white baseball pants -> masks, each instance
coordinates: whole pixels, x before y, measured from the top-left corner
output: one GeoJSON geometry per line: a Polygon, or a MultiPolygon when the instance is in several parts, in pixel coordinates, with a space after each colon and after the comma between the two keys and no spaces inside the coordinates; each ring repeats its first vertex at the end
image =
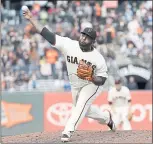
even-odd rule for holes
{"type": "Polygon", "coordinates": [[[93,84],[88,84],[81,88],[73,88],[72,86],[72,97],[73,103],[72,112],[70,117],[66,124],[64,131],[61,133],[65,134],[69,134],[70,131],[75,131],[82,120],[85,116],[99,121],[100,123],[107,124],[109,122],[110,118],[109,112],[107,111],[102,112],[101,110],[93,106],[92,107],[92,103],[96,98],[102,91],[99,87],[93,84]]]}
{"type": "Polygon", "coordinates": [[[128,121],[128,117],[129,107],[128,106],[125,106],[121,107],[116,107],[114,108],[113,117],[112,117],[114,122],[117,128],[122,122],[122,129],[125,130],[131,130],[132,129],[131,126],[129,119],[128,121]]]}

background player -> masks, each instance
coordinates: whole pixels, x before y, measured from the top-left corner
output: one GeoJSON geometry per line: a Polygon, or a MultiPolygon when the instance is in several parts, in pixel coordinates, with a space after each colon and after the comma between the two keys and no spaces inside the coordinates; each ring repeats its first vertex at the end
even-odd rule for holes
{"type": "Polygon", "coordinates": [[[93,46],[94,43],[96,38],[96,31],[95,31],[91,28],[85,28],[80,37],[79,41],[72,40],[66,37],[63,37],[55,34],[47,29],[46,27],[39,25],[38,21],[34,20],[31,13],[28,8],[23,10],[23,14],[26,19],[30,21],[32,25],[36,28],[37,32],[40,34],[49,42],[62,52],[66,60],[67,67],[69,78],[71,84],[72,94],[73,106],[71,115],[67,123],[63,132],[62,131],[62,136],[61,140],[65,142],[68,141],[72,134],[77,128],[79,124],[85,116],[92,118],[99,121],[101,123],[106,124],[108,125],[110,129],[115,130],[115,126],[113,120],[112,122],[111,113],[108,111],[103,112],[99,110],[101,109],[96,109],[95,107],[91,106],[92,103],[95,99],[101,92],[102,90],[102,86],[105,82],[107,78],[107,67],[105,61],[103,57],[93,46]],[[88,70],[88,65],[93,71],[88,72],[91,74],[84,74],[88,76],[85,76],[83,78],[81,72],[77,70],[83,68],[84,68],[84,70],[88,70]],[[83,65],[83,67],[81,66],[78,65],[83,65]],[[79,63],[82,62],[83,64],[79,63]]]}
{"type": "Polygon", "coordinates": [[[115,125],[117,129],[119,125],[122,124],[122,129],[125,130],[131,130],[131,125],[129,120],[129,116],[132,114],[131,111],[131,97],[130,92],[128,88],[124,86],[122,86],[121,79],[122,78],[116,78],[115,81],[115,87],[113,87],[109,90],[108,97],[108,101],[111,107],[111,108],[113,115],[113,120],[115,124],[115,125]]]}

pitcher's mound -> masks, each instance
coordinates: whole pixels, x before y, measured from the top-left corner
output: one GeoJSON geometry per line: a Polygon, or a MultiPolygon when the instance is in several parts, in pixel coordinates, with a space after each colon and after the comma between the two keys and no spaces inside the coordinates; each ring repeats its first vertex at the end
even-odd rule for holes
{"type": "MultiPolygon", "coordinates": [[[[76,131],[72,137],[69,143],[109,143],[144,143],[152,143],[152,131],[147,131],[142,130],[144,131],[118,131],[114,132],[108,131],[76,131]]],[[[61,137],[61,132],[44,132],[40,133],[25,134],[21,135],[13,136],[2,137],[2,142],[5,143],[45,143],[61,143],[60,139],[61,137]]]]}

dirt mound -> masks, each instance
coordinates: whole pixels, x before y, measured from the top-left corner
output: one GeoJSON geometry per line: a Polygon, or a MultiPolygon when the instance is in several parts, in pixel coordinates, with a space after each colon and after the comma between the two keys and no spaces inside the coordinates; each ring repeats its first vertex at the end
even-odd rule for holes
{"type": "MultiPolygon", "coordinates": [[[[118,131],[114,132],[108,131],[76,131],[72,137],[70,142],[69,143],[109,143],[144,143],[152,143],[152,131],[118,131]]],[[[2,137],[2,142],[5,143],[45,143],[61,143],[60,139],[61,135],[61,132],[54,132],[56,133],[50,132],[43,132],[41,133],[36,133],[28,134],[13,136],[2,137]]]]}

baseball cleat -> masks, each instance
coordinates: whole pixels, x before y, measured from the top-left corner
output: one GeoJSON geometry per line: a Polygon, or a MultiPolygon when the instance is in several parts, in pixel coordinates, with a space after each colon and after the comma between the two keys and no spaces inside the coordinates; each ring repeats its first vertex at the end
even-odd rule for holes
{"type": "Polygon", "coordinates": [[[64,142],[68,142],[70,140],[70,136],[66,135],[68,134],[63,134],[61,138],[61,141],[64,142]]]}
{"type": "Polygon", "coordinates": [[[70,131],[69,134],[62,134],[61,141],[64,142],[69,142],[70,139],[73,133],[73,131],[70,131]]]}
{"type": "Polygon", "coordinates": [[[112,115],[110,111],[108,111],[110,115],[110,120],[108,124],[107,125],[114,133],[116,130],[115,124],[112,119],[112,115]]]}

